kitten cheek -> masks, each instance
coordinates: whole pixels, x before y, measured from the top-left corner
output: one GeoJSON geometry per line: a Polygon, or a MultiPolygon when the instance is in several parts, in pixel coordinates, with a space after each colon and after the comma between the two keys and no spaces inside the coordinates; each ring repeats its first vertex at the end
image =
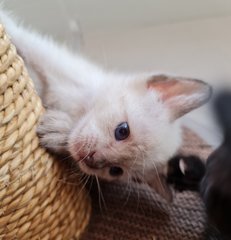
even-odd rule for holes
{"type": "Polygon", "coordinates": [[[77,153],[75,146],[72,144],[68,144],[68,150],[71,156],[74,160],[78,162],[80,159],[80,157],[77,153]]]}
{"type": "Polygon", "coordinates": [[[78,162],[79,160],[80,162],[81,158],[80,150],[83,150],[83,144],[84,146],[83,142],[78,142],[78,138],[76,137],[77,135],[74,130],[74,132],[71,133],[69,137],[67,147],[70,154],[73,159],[78,162]]]}

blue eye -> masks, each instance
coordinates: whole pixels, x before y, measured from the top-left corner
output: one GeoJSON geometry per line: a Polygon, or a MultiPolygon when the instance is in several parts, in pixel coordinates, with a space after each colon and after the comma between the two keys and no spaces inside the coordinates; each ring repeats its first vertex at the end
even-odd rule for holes
{"type": "Polygon", "coordinates": [[[123,122],[121,123],[116,127],[115,132],[115,138],[117,141],[121,141],[126,139],[129,136],[130,132],[129,126],[127,122],[123,122]]]}

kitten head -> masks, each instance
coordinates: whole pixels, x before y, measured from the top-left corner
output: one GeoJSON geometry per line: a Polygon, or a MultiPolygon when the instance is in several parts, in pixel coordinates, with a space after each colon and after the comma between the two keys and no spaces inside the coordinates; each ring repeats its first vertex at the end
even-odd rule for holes
{"type": "Polygon", "coordinates": [[[174,155],[181,144],[181,137],[179,125],[177,119],[192,110],[200,106],[208,100],[211,93],[210,87],[202,81],[179,78],[162,75],[157,75],[149,78],[131,79],[118,78],[113,81],[111,79],[99,87],[98,95],[94,98],[93,103],[78,122],[70,136],[69,141],[69,150],[75,160],[78,161],[80,168],[87,174],[94,175],[107,180],[115,180],[145,182],[154,188],[164,196],[166,190],[163,184],[162,175],[157,174],[170,157],[174,155]]]}

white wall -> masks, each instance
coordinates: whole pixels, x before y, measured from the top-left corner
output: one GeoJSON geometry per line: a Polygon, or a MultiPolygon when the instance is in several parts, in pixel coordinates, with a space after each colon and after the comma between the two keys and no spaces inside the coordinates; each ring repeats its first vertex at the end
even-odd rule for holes
{"type": "MultiPolygon", "coordinates": [[[[151,27],[127,31],[118,31],[104,32],[84,35],[84,50],[91,58],[109,68],[126,71],[160,71],[173,73],[179,75],[193,77],[206,80],[212,84],[221,85],[221,81],[224,80],[231,85],[231,17],[211,19],[151,27]]],[[[191,125],[196,125],[193,123],[199,123],[200,127],[196,129],[212,143],[217,145],[217,140],[219,135],[215,129],[213,118],[209,113],[207,108],[202,108],[194,112],[187,117],[187,122],[191,125]]]]}
{"type": "Polygon", "coordinates": [[[230,17],[204,20],[180,23],[125,31],[98,32],[93,34],[84,34],[84,51],[95,60],[102,63],[107,66],[122,70],[133,70],[137,71],[142,70],[160,70],[172,72],[182,75],[189,75],[209,80],[214,77],[226,75],[231,75],[231,15],[230,17]]]}
{"type": "Polygon", "coordinates": [[[231,0],[145,0],[63,0],[0,0],[4,2],[7,8],[22,16],[26,21],[30,22],[45,31],[54,32],[61,38],[64,38],[63,33],[68,25],[68,19],[77,20],[83,30],[93,32],[93,31],[113,29],[138,28],[163,24],[181,22],[183,21],[203,19],[214,17],[229,16],[231,15],[231,0]]]}

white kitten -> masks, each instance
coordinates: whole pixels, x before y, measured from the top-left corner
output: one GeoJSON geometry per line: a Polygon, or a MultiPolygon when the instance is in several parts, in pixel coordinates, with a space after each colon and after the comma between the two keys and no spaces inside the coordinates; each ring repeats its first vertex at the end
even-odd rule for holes
{"type": "Polygon", "coordinates": [[[140,182],[146,182],[167,198],[168,196],[164,183],[160,184],[161,177],[156,174],[169,158],[175,154],[181,143],[181,133],[179,124],[177,120],[183,115],[205,103],[209,99],[211,92],[210,87],[201,81],[156,74],[127,75],[108,72],[94,65],[54,42],[20,26],[1,11],[0,18],[18,50],[23,57],[34,78],[37,89],[47,110],[38,129],[42,144],[53,152],[70,154],[79,165],[83,172],[109,180],[119,179],[125,181],[129,179],[140,182]]]}

